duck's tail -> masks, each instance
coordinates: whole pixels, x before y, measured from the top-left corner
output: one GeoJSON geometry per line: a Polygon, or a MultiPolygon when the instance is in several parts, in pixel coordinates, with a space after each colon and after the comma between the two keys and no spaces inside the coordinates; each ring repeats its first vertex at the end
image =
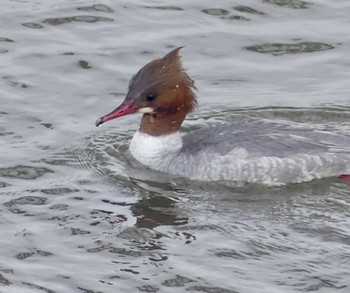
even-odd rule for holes
{"type": "Polygon", "coordinates": [[[350,184],[350,174],[343,174],[338,177],[344,182],[348,184],[350,184]]]}

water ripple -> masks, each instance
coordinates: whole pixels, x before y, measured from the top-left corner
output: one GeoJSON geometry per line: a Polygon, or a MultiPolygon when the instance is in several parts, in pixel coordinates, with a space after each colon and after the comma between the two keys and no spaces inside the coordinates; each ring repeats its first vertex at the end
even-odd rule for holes
{"type": "Polygon", "coordinates": [[[49,173],[53,173],[53,171],[49,169],[44,167],[39,167],[29,166],[17,165],[19,166],[4,168],[0,168],[0,176],[4,177],[22,179],[27,179],[32,180],[30,179],[35,179],[44,175],[45,174],[49,173]]]}
{"type": "Polygon", "coordinates": [[[202,12],[210,15],[219,16],[224,16],[229,14],[229,11],[225,9],[215,8],[212,8],[208,9],[203,9],[202,12]]]}
{"type": "Polygon", "coordinates": [[[43,23],[49,24],[52,25],[59,25],[67,23],[76,22],[94,23],[102,21],[103,22],[112,22],[115,20],[111,18],[97,16],[85,15],[77,15],[79,16],[66,17],[54,18],[50,18],[43,21],[43,23]]]}
{"type": "Polygon", "coordinates": [[[180,11],[184,10],[183,8],[175,6],[143,6],[144,8],[151,9],[163,10],[168,11],[180,11]]]}
{"type": "Polygon", "coordinates": [[[98,4],[94,5],[85,7],[78,7],[77,10],[84,11],[94,11],[110,13],[114,12],[115,11],[111,8],[103,4],[98,4]]]}
{"type": "Polygon", "coordinates": [[[0,42],[9,42],[13,43],[15,41],[13,40],[8,38],[0,37],[0,42]]]}
{"type": "Polygon", "coordinates": [[[263,0],[263,2],[264,2],[280,6],[295,9],[307,9],[312,4],[309,2],[297,0],[263,0]]]}
{"type": "Polygon", "coordinates": [[[42,29],[43,27],[43,26],[37,23],[31,22],[27,23],[23,23],[22,25],[29,28],[36,29],[42,29]]]}
{"type": "Polygon", "coordinates": [[[276,56],[287,54],[292,54],[307,53],[327,50],[334,49],[334,46],[327,44],[323,43],[311,42],[303,42],[299,43],[292,44],[284,43],[264,43],[264,44],[245,47],[247,50],[256,52],[261,53],[270,53],[276,56]]]}
{"type": "Polygon", "coordinates": [[[257,10],[248,6],[238,5],[239,6],[235,6],[234,9],[240,12],[242,12],[252,14],[261,15],[265,15],[265,13],[257,10]]]}

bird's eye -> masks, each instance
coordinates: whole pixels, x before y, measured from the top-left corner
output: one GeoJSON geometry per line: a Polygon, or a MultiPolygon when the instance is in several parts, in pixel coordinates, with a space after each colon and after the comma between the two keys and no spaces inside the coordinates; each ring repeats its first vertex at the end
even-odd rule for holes
{"type": "Polygon", "coordinates": [[[156,96],[157,95],[152,94],[148,94],[146,97],[147,101],[151,101],[155,100],[156,96]]]}

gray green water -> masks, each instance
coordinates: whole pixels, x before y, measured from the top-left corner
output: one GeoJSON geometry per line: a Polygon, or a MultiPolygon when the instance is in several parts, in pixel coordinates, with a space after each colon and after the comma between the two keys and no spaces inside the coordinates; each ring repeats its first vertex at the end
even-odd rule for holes
{"type": "Polygon", "coordinates": [[[213,121],[234,121],[251,118],[284,123],[300,123],[350,136],[350,58],[349,51],[350,3],[346,0],[301,1],[297,0],[201,1],[68,1],[20,1],[2,0],[0,15],[0,248],[0,292],[66,292],[205,292],[209,293],[288,292],[350,292],[350,187],[336,178],[332,178],[274,188],[255,186],[233,189],[221,185],[174,179],[140,169],[130,164],[125,153],[128,142],[138,125],[139,117],[133,116],[114,121],[97,129],[94,125],[95,120],[118,105],[125,95],[129,78],[144,64],[177,46],[186,45],[182,52],[184,65],[195,80],[198,90],[199,108],[184,124],[185,133],[213,121]]]}

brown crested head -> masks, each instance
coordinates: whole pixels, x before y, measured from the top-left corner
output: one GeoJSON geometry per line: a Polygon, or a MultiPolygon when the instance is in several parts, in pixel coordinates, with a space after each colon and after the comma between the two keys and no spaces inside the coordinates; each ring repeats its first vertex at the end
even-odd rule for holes
{"type": "Polygon", "coordinates": [[[100,118],[96,122],[97,126],[107,121],[118,117],[137,112],[144,113],[141,124],[140,131],[153,135],[158,135],[167,134],[178,130],[187,114],[193,111],[196,105],[196,97],[192,90],[196,88],[193,81],[183,69],[179,54],[179,50],[183,47],[179,47],[171,51],[162,58],[156,59],[147,64],[143,67],[131,78],[127,95],[124,101],[119,107],[109,114],[100,118]]]}

